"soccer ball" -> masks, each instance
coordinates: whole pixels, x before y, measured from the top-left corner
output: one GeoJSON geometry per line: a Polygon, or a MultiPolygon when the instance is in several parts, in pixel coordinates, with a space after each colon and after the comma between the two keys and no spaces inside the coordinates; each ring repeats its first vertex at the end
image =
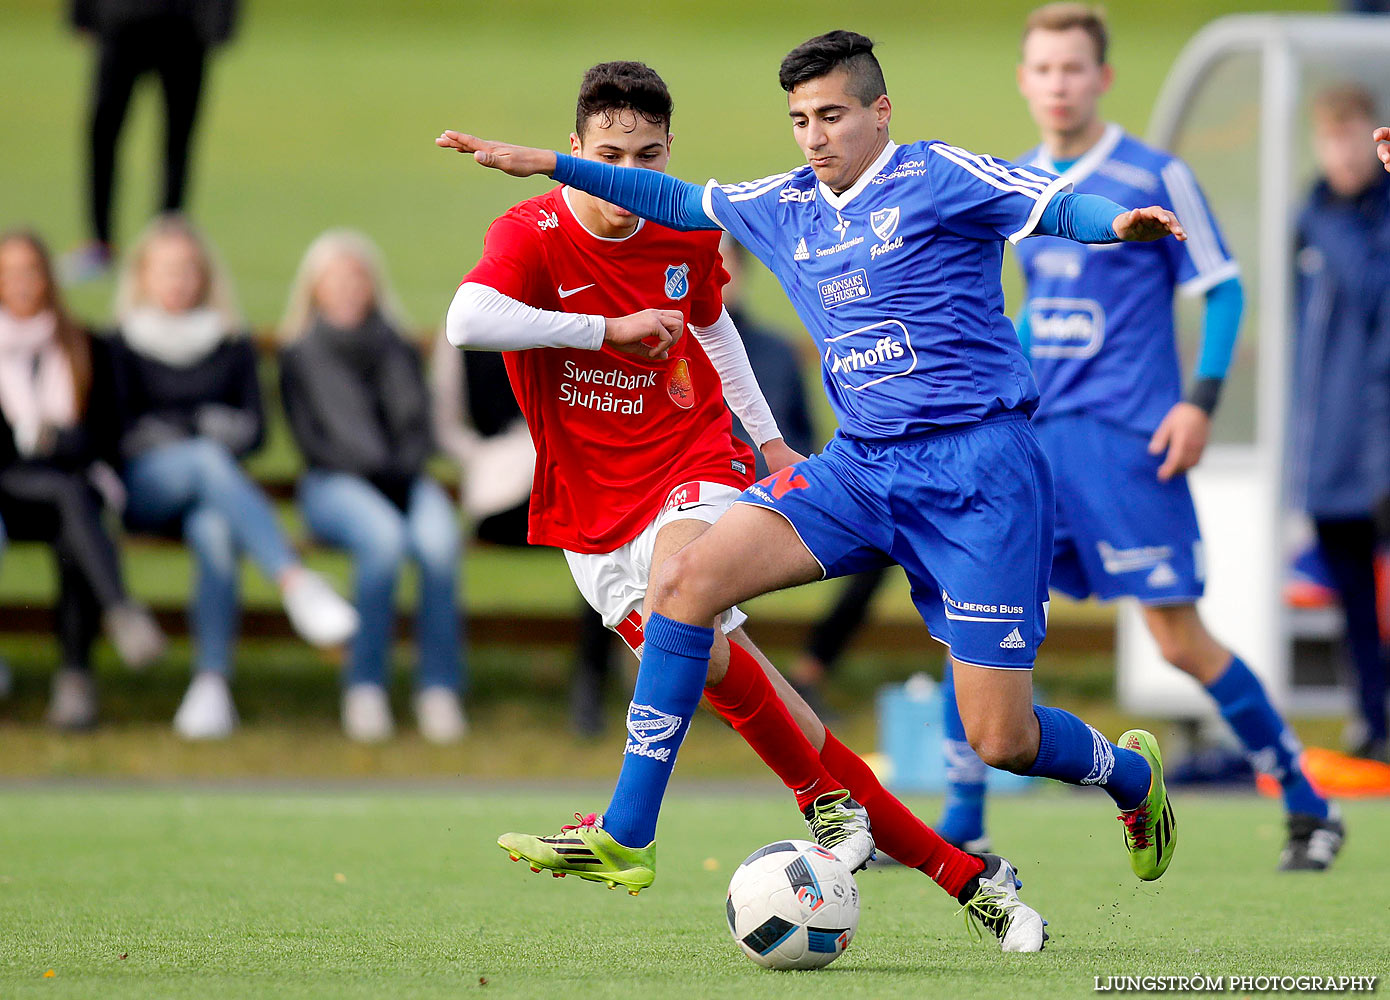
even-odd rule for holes
{"type": "Polygon", "coordinates": [[[790,840],[769,844],[750,855],[735,871],[729,887],[726,908],[727,921],[735,942],[752,961],[764,967],[783,970],[823,968],[848,948],[858,926],[859,898],[856,883],[848,867],[819,845],[808,841],[790,840]]]}

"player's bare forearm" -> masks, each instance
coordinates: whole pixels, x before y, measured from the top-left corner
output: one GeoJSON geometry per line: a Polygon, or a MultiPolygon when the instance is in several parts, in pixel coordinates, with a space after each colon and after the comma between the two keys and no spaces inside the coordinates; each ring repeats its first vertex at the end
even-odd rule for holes
{"type": "Polygon", "coordinates": [[[806,456],[802,455],[787,445],[784,439],[779,437],[764,443],[759,449],[768,467],[770,473],[774,474],[789,466],[794,465],[805,460],[806,456]]]}
{"type": "Polygon", "coordinates": [[[480,165],[496,169],[513,176],[524,177],[540,174],[553,175],[556,164],[556,155],[553,151],[486,140],[470,135],[446,129],[434,142],[439,147],[472,154],[474,160],[480,165]]]}
{"type": "Polygon", "coordinates": [[[1112,226],[1119,240],[1129,242],[1146,242],[1158,240],[1170,235],[1182,242],[1188,238],[1176,216],[1170,211],[1157,206],[1151,206],[1132,210],[1119,214],[1113,221],[1112,226]]]}

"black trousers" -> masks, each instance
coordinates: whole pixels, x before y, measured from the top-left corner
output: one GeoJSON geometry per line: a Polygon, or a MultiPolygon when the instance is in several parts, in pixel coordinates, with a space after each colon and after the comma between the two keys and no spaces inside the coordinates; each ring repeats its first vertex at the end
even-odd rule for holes
{"type": "Polygon", "coordinates": [[[127,601],[117,551],[101,521],[102,501],[83,473],[35,465],[19,465],[0,471],[0,516],[6,534],[12,539],[50,542],[57,562],[60,587],[56,613],[58,638],[64,666],[89,667],[90,650],[99,628],[102,609],[127,601]]]}
{"type": "Polygon", "coordinates": [[[90,155],[90,213],[94,237],[105,243],[111,243],[111,208],[118,141],[137,79],[151,71],[158,75],[162,87],[166,114],[164,142],[164,186],[162,207],[166,212],[182,209],[187,182],[189,150],[203,84],[206,49],[189,22],[177,17],[157,17],[130,23],[99,37],[99,54],[93,87],[89,127],[90,155]]]}
{"type": "Polygon", "coordinates": [[[1386,701],[1390,680],[1387,676],[1387,662],[1380,638],[1377,614],[1374,562],[1378,538],[1373,522],[1367,519],[1314,520],[1321,553],[1340,596],[1346,623],[1345,643],[1356,674],[1358,707],[1371,739],[1387,738],[1387,716],[1386,701]]]}
{"type": "Polygon", "coordinates": [[[873,597],[881,585],[887,573],[887,567],[857,573],[847,579],[836,602],[823,618],[811,628],[805,650],[829,670],[833,670],[844,650],[864,623],[873,597]]]}

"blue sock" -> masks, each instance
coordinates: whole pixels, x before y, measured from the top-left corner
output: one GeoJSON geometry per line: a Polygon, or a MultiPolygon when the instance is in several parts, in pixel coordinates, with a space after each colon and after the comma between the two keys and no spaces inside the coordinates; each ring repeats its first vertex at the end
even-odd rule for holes
{"type": "Polygon", "coordinates": [[[969,744],[955,698],[952,668],[948,658],[939,690],[943,701],[944,730],[943,749],[945,762],[946,798],[942,816],[935,829],[945,840],[958,845],[984,836],[984,806],[986,790],[986,766],[969,744]]]}
{"type": "Polygon", "coordinates": [[[1297,737],[1273,707],[1259,679],[1239,657],[1233,657],[1229,667],[1207,690],[1218,704],[1223,718],[1242,742],[1253,765],[1258,771],[1272,775],[1280,782],[1288,812],[1312,814],[1322,819],[1328,818],[1328,802],[1312,788],[1301,767],[1302,747],[1297,737]]]}
{"type": "Polygon", "coordinates": [[[628,733],[622,766],[612,800],[603,817],[604,829],[622,845],[643,848],[653,841],[662,799],[680,747],[703,692],[713,640],[713,629],[682,623],[653,613],[644,625],[645,644],[627,720],[628,733]]]}
{"type": "Polygon", "coordinates": [[[1116,746],[1076,716],[1057,708],[1033,706],[1040,729],[1040,743],[1037,758],[1027,774],[1048,777],[1076,785],[1102,785],[1122,810],[1134,809],[1141,804],[1148,793],[1151,780],[1151,771],[1147,761],[1137,752],[1116,746]]]}

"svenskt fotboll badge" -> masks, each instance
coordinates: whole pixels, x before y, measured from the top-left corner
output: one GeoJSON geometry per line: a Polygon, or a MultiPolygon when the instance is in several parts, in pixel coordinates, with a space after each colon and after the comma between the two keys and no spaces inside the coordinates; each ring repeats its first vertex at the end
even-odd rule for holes
{"type": "Polygon", "coordinates": [[[683,299],[688,293],[689,289],[688,275],[690,269],[687,263],[667,267],[665,273],[665,292],[668,298],[675,300],[683,299]]]}

